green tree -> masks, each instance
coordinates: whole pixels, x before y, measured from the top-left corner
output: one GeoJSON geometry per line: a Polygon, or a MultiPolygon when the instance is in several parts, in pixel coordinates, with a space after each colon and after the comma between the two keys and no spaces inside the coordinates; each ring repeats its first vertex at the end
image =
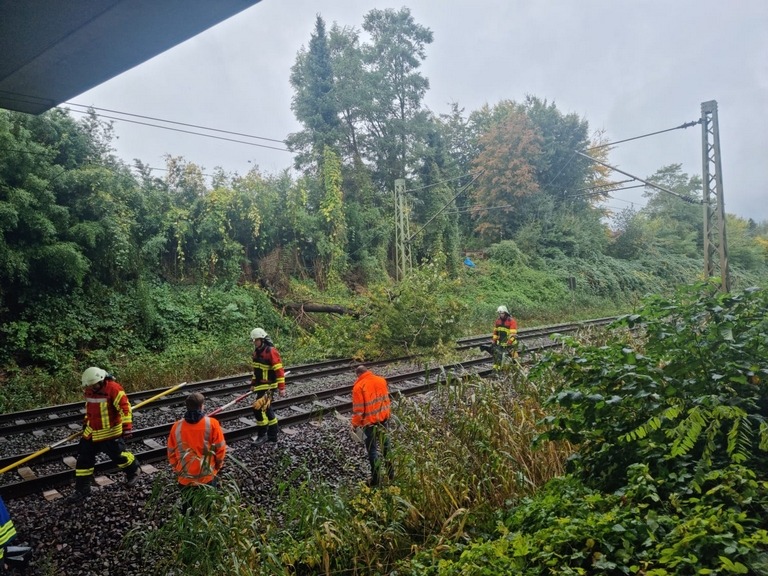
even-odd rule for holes
{"type": "Polygon", "coordinates": [[[325,258],[328,275],[335,279],[339,279],[346,268],[346,225],[344,213],[344,204],[342,188],[342,174],[340,160],[338,156],[328,145],[325,150],[325,159],[323,164],[324,189],[326,193],[319,204],[325,230],[325,241],[321,248],[320,252],[325,258]]]}
{"type": "Polygon", "coordinates": [[[608,254],[617,258],[628,260],[636,259],[647,250],[651,240],[645,216],[637,210],[629,208],[619,213],[613,220],[613,227],[612,238],[607,249],[608,254]]]}
{"type": "Polygon", "coordinates": [[[757,240],[757,227],[755,223],[733,215],[726,215],[727,244],[730,263],[743,269],[752,271],[763,270],[768,262],[768,258],[761,248],[760,244],[757,240]]]}
{"type": "Polygon", "coordinates": [[[417,259],[428,261],[444,260],[450,274],[456,274],[459,264],[459,240],[458,217],[455,200],[456,194],[452,186],[450,158],[445,149],[443,138],[436,124],[428,137],[423,160],[417,174],[418,191],[411,195],[416,229],[411,231],[415,236],[412,248],[417,259]]]}
{"type": "Polygon", "coordinates": [[[367,157],[375,164],[374,177],[384,189],[390,189],[394,180],[410,173],[415,164],[420,144],[423,140],[427,117],[422,107],[422,101],[430,83],[418,70],[426,55],[426,46],[432,42],[433,35],[431,31],[415,22],[409,9],[404,7],[397,11],[390,9],[370,11],[364,18],[363,29],[371,36],[371,43],[363,46],[362,53],[371,93],[375,95],[374,101],[367,105],[363,116],[367,132],[371,137],[365,141],[367,157]]]}
{"type": "Polygon", "coordinates": [[[658,254],[680,254],[693,258],[700,258],[703,250],[703,216],[701,202],[702,179],[697,176],[690,177],[682,172],[680,163],[659,168],[648,180],[675,193],[673,195],[663,191],[647,187],[644,195],[649,199],[642,211],[647,216],[653,239],[654,248],[658,254]]]}
{"type": "Polygon", "coordinates": [[[318,172],[322,170],[322,163],[326,147],[336,148],[340,137],[340,120],[337,99],[334,93],[334,77],[329,42],[324,20],[318,14],[315,29],[311,37],[308,51],[301,50],[292,69],[290,80],[295,92],[291,107],[297,118],[305,127],[303,131],[290,136],[287,141],[289,148],[300,153],[294,158],[297,169],[314,164],[318,172]]]}

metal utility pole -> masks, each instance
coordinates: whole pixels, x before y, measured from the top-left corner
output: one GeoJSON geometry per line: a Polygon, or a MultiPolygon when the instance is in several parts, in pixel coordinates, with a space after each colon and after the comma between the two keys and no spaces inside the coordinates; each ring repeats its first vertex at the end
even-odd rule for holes
{"type": "Polygon", "coordinates": [[[721,281],[721,287],[724,292],[730,292],[730,281],[726,235],[726,229],[718,123],[717,102],[713,100],[701,103],[702,147],[702,164],[704,227],[703,232],[704,254],[704,272],[707,279],[715,276],[715,252],[719,257],[719,269],[721,281]],[[715,201],[713,210],[713,197],[715,201]]]}
{"type": "Polygon", "coordinates": [[[403,280],[407,274],[411,269],[411,260],[410,239],[409,220],[407,212],[407,203],[405,197],[405,179],[397,179],[394,184],[395,206],[395,248],[396,270],[396,280],[403,280]]]}

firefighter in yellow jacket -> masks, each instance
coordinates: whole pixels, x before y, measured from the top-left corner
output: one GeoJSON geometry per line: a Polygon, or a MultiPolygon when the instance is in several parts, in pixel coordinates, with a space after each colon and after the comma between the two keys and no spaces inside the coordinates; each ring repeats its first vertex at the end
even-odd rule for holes
{"type": "Polygon", "coordinates": [[[357,379],[354,384],[352,392],[353,406],[353,415],[351,421],[353,430],[362,428],[371,470],[371,478],[368,485],[374,487],[379,485],[381,461],[383,460],[390,480],[394,478],[394,470],[389,454],[391,448],[389,435],[390,399],[386,379],[373,373],[365,365],[359,365],[356,369],[357,379]]]}
{"type": "Polygon", "coordinates": [[[105,452],[114,464],[126,472],[127,485],[132,486],[136,483],[139,468],[134,455],[126,449],[126,441],[132,437],[132,413],[130,403],[121,385],[103,369],[96,367],[90,367],[83,372],[81,378],[86,404],[83,433],[79,444],[75,475],[76,477],[75,492],[66,500],[71,503],[80,501],[90,496],[91,482],[94,474],[96,457],[99,452],[105,452]]]}
{"type": "Polygon", "coordinates": [[[263,328],[256,328],[251,331],[250,337],[253,344],[251,390],[256,393],[256,398],[252,405],[257,422],[257,436],[253,441],[258,445],[268,442],[278,442],[278,418],[272,406],[273,395],[276,389],[280,397],[286,397],[285,372],[280,354],[263,328]]]}

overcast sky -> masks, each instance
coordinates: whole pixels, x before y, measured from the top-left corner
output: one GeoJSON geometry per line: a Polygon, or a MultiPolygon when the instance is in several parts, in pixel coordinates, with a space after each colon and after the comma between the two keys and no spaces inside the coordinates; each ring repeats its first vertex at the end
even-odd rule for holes
{"type": "MultiPolygon", "coordinates": [[[[299,128],[291,110],[290,69],[300,48],[308,45],[318,13],[330,24],[361,28],[364,14],[373,9],[409,7],[416,22],[435,33],[421,72],[431,81],[425,104],[436,114],[447,112],[454,101],[469,112],[504,99],[521,101],[528,93],[554,102],[563,113],[575,113],[588,120],[591,130],[604,129],[609,140],[621,140],[699,120],[703,101],[717,100],[726,212],[760,221],[768,220],[768,0],[409,0],[263,0],[251,8],[90,91],[71,99],[76,103],[281,140],[299,128]]],[[[153,167],[164,168],[163,155],[181,156],[211,171],[216,166],[244,175],[254,164],[270,174],[291,166],[292,156],[287,152],[200,137],[116,121],[117,154],[130,164],[135,157],[153,167]]],[[[643,179],[665,165],[680,163],[689,175],[702,174],[701,128],[697,126],[619,145],[611,154],[610,163],[643,179]]],[[[641,189],[619,192],[607,205],[617,210],[643,203],[641,189]]],[[[279,143],[260,141],[264,145],[282,147],[279,143]]]]}

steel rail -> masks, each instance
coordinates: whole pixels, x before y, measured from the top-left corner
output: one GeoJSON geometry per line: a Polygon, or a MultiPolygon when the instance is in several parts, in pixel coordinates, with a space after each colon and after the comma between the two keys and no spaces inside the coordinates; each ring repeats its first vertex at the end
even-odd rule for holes
{"type": "MultiPolygon", "coordinates": [[[[18,434],[39,429],[44,423],[48,428],[82,422],[84,410],[82,401],[43,407],[22,411],[0,414],[0,433],[9,434],[18,434]],[[47,417],[48,421],[42,420],[47,417]]],[[[209,380],[187,383],[183,394],[198,391],[205,392],[210,397],[245,391],[249,387],[250,373],[243,373],[209,380]]],[[[291,380],[301,380],[305,378],[327,376],[342,373],[359,362],[352,358],[326,360],[317,362],[287,367],[291,374],[291,380]]],[[[575,331],[586,326],[598,326],[614,321],[615,317],[578,322],[573,322],[541,327],[521,329],[518,333],[519,340],[549,335],[554,333],[575,331]]],[[[458,339],[455,347],[459,350],[469,349],[490,341],[490,335],[479,335],[458,339]]],[[[157,388],[128,394],[129,400],[134,405],[161,392],[164,388],[157,388]]],[[[415,356],[403,356],[396,358],[366,363],[370,366],[379,366],[399,362],[414,361],[415,356]]],[[[153,407],[158,408],[178,404],[179,398],[176,394],[153,403],[153,407]]]]}

